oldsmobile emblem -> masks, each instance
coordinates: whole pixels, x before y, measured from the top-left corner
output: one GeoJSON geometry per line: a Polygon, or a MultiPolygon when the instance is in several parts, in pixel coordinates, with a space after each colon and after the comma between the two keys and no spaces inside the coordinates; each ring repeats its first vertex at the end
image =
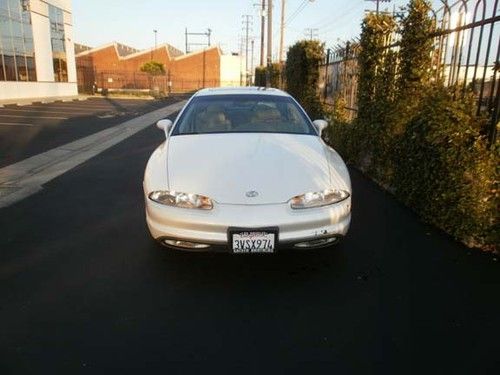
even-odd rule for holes
{"type": "Polygon", "coordinates": [[[245,193],[246,197],[253,198],[258,196],[259,194],[258,192],[254,191],[249,191],[245,193]]]}

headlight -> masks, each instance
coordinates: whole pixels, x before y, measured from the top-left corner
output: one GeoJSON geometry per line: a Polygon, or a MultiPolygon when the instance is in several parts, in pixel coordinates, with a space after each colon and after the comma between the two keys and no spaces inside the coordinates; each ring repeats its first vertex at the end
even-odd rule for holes
{"type": "Polygon", "coordinates": [[[308,208],[319,207],[341,202],[346,199],[350,196],[349,192],[343,190],[331,189],[327,189],[319,192],[310,192],[299,196],[293,197],[290,201],[291,208],[296,209],[301,209],[308,208]]]}
{"type": "Polygon", "coordinates": [[[149,194],[149,198],[154,201],[158,203],[170,206],[178,207],[183,208],[193,208],[198,209],[209,210],[213,208],[213,204],[211,199],[207,197],[202,195],[185,193],[173,191],[154,191],[149,194]]]}

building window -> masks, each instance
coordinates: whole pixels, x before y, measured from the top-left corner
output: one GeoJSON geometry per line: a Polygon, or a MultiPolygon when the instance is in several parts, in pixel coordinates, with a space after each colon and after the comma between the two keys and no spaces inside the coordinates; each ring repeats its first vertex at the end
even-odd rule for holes
{"type": "Polygon", "coordinates": [[[15,81],[36,81],[36,72],[34,56],[33,34],[31,20],[31,16],[25,0],[0,0],[0,80],[15,81]]]}
{"type": "Polygon", "coordinates": [[[68,82],[67,63],[65,44],[64,19],[63,10],[49,4],[49,14],[51,34],[51,38],[54,73],[54,80],[57,82],[68,82]]]}

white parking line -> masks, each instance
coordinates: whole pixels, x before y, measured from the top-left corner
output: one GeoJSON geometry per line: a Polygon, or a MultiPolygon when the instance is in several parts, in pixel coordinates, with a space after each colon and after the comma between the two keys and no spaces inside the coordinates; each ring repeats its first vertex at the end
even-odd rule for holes
{"type": "Polygon", "coordinates": [[[34,112],[44,114],[50,113],[69,114],[79,114],[96,113],[105,112],[105,110],[100,110],[82,111],[72,110],[68,109],[68,111],[57,110],[55,111],[42,109],[38,110],[32,109],[10,108],[3,108],[0,112],[1,113],[9,111],[16,112],[34,112]]]}
{"type": "Polygon", "coordinates": [[[33,156],[19,162],[0,168],[0,190],[4,190],[5,194],[0,194],[0,208],[5,207],[41,190],[44,184],[62,174],[151,125],[160,119],[164,118],[180,110],[187,101],[180,101],[124,122],[91,135],[66,144],[33,156]]]}
{"type": "MultiPolygon", "coordinates": [[[[116,108],[116,106],[110,105],[97,105],[99,106],[91,105],[84,105],[80,106],[72,105],[66,105],[61,103],[60,105],[50,105],[52,104],[44,105],[45,104],[37,105],[31,105],[30,108],[34,108],[59,109],[85,109],[89,108],[94,109],[112,109],[116,108]]],[[[133,106],[131,106],[120,106],[122,107],[129,108],[133,106]]]]}
{"type": "Polygon", "coordinates": [[[3,126],[25,126],[32,127],[36,125],[24,123],[14,123],[0,122],[0,125],[3,126]]]}
{"type": "Polygon", "coordinates": [[[0,114],[0,117],[17,118],[25,118],[44,119],[62,119],[60,120],[68,119],[68,117],[64,117],[46,116],[28,116],[10,115],[4,115],[0,114]]]}

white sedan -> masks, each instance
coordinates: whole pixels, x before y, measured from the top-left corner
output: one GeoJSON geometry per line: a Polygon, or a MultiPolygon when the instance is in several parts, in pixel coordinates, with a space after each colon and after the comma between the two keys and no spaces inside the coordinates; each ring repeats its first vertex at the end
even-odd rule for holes
{"type": "Polygon", "coordinates": [[[146,167],[143,184],[146,206],[146,220],[152,237],[167,247],[195,251],[221,250],[236,253],[272,253],[281,248],[315,248],[334,244],[348,233],[351,217],[351,183],[346,165],[336,151],[326,145],[321,138],[321,133],[328,124],[323,120],[311,121],[299,104],[287,93],[274,89],[252,88],[218,88],[202,90],[193,95],[173,123],[167,119],[158,121],[157,126],[164,131],[166,139],[153,153],[146,167]]]}

